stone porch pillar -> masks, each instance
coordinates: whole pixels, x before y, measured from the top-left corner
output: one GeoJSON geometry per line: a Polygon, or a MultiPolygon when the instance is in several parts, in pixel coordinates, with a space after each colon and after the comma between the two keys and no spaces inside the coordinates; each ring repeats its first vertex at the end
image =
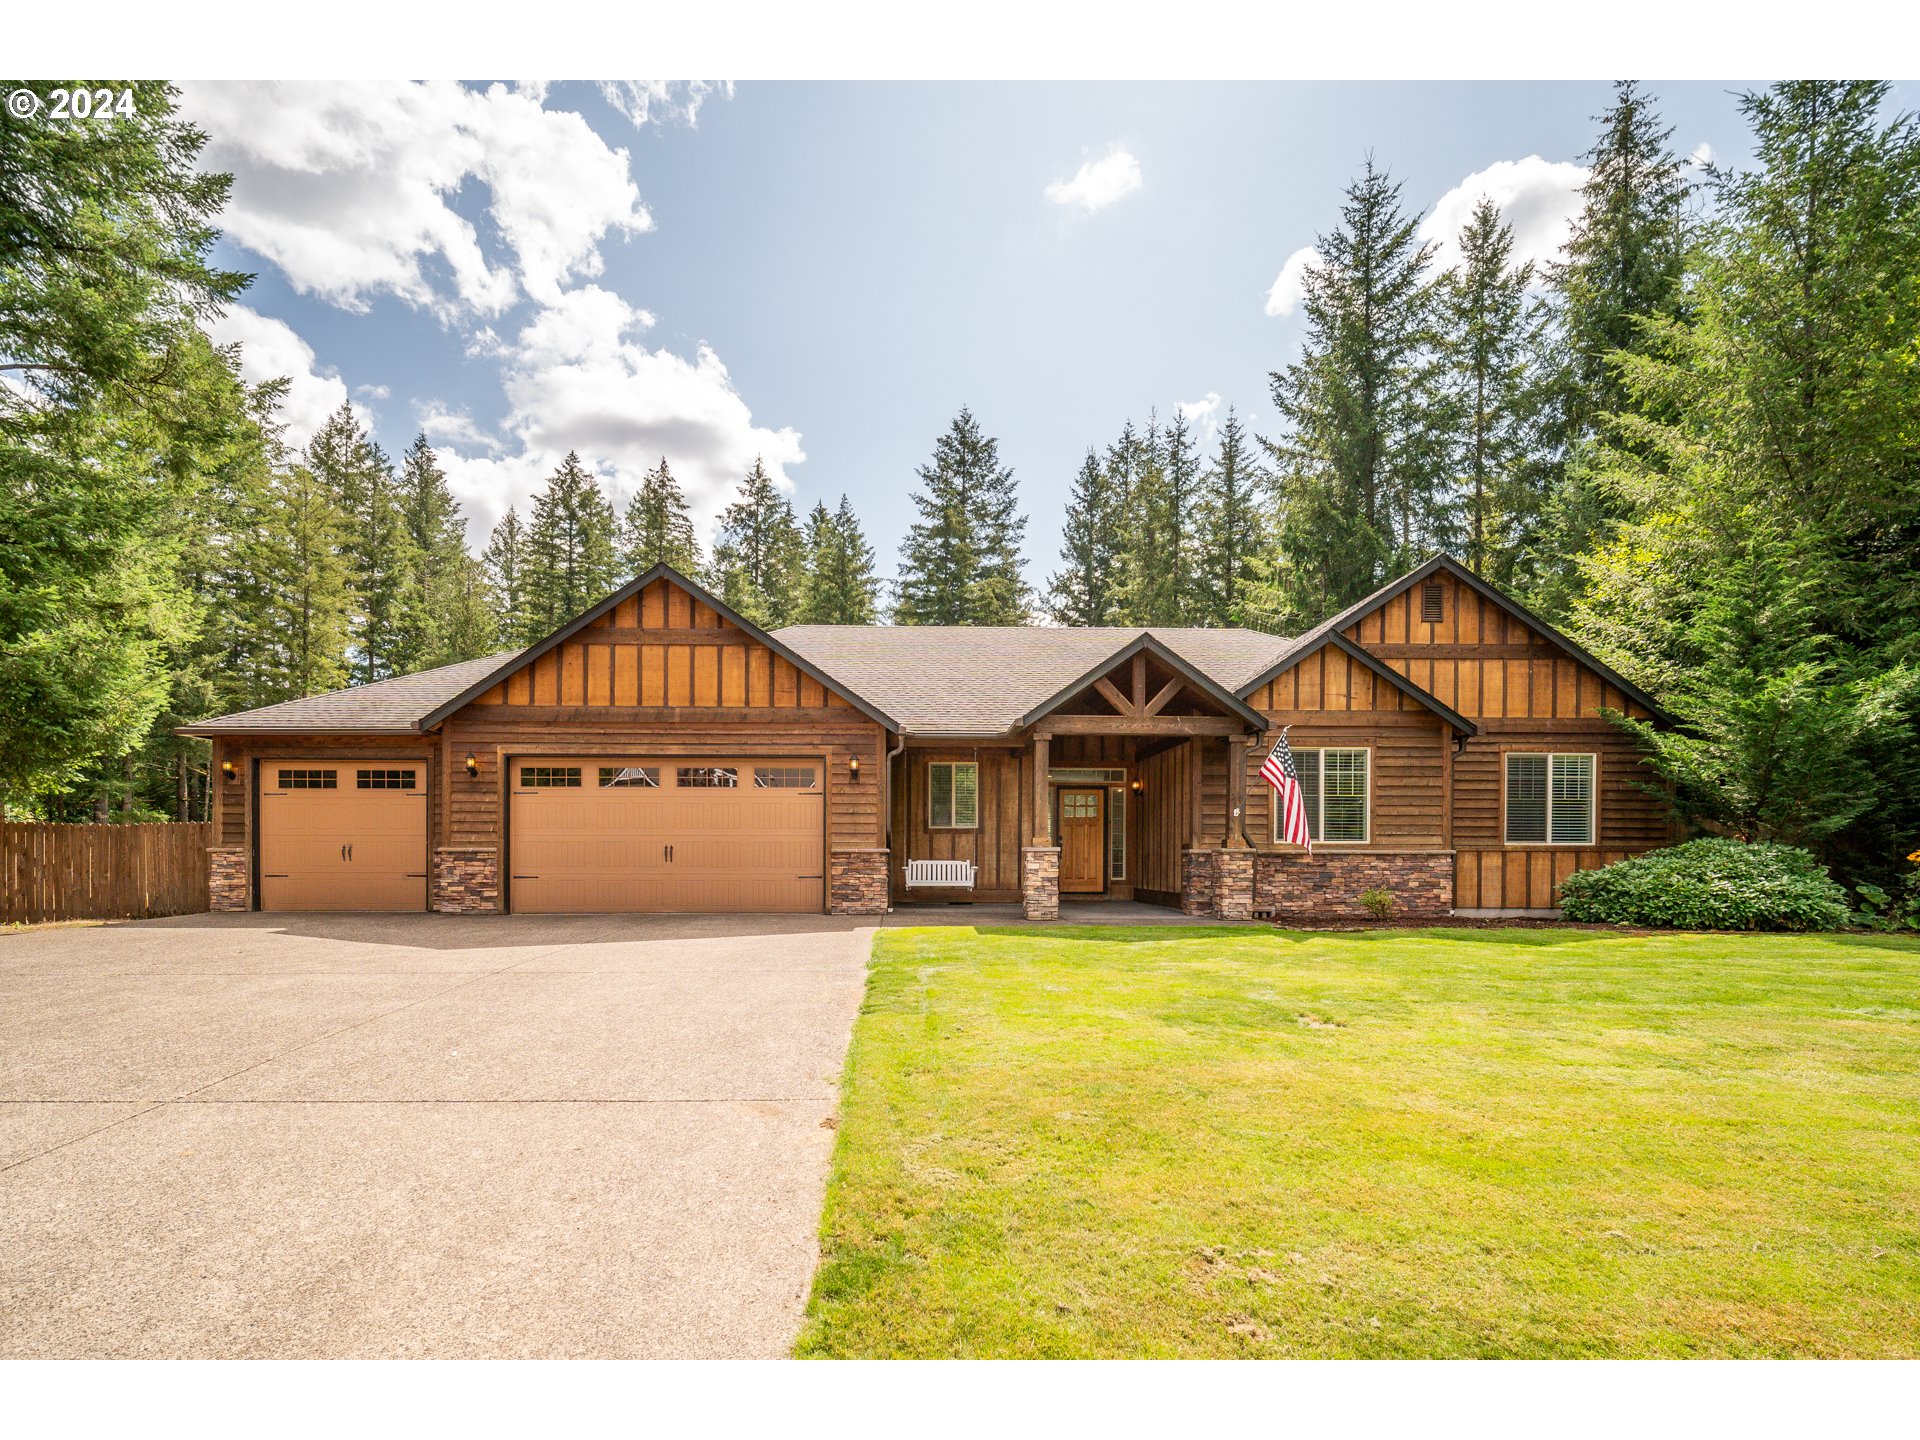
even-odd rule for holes
{"type": "Polygon", "coordinates": [[[1059,889],[1060,847],[1035,845],[1022,849],[1022,894],[1025,917],[1031,921],[1055,921],[1059,919],[1059,889]]]}

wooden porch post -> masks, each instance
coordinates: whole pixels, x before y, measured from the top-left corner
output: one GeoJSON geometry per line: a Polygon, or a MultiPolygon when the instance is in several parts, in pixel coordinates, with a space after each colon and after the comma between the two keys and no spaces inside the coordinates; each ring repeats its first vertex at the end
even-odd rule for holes
{"type": "Polygon", "coordinates": [[[1051,845],[1049,790],[1048,776],[1049,772],[1050,736],[1041,732],[1033,737],[1033,761],[1034,767],[1032,845],[1042,847],[1051,845]]]}
{"type": "Polygon", "coordinates": [[[1229,738],[1227,777],[1228,793],[1223,848],[1248,849],[1248,843],[1243,834],[1247,788],[1246,765],[1249,739],[1241,736],[1229,738]]]}

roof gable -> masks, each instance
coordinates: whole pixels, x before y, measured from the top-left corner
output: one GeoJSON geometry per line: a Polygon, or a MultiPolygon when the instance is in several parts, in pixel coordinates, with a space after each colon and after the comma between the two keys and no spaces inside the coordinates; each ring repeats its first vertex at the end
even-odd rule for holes
{"type": "MultiPolygon", "coordinates": [[[[888,715],[670,566],[661,563],[629,581],[593,607],[452,696],[420,718],[420,729],[430,729],[467,705],[480,700],[545,663],[557,667],[557,660],[548,660],[571,641],[592,642],[596,630],[612,631],[623,610],[632,618],[640,608],[639,599],[659,583],[684,595],[693,607],[702,607],[752,645],[761,647],[836,698],[889,729],[899,729],[897,722],[888,715]]],[[[617,675],[609,674],[606,704],[613,701],[617,675]]],[[[661,632],[661,627],[644,625],[643,629],[661,632]]],[[[635,704],[644,703],[636,689],[635,704]]]]}
{"type": "Polygon", "coordinates": [[[1352,662],[1384,681],[1393,689],[1436,715],[1463,735],[1478,734],[1480,727],[1426,690],[1385,664],[1337,630],[1324,633],[1312,632],[1277,665],[1253,684],[1245,693],[1251,694],[1267,686],[1313,656],[1329,648],[1338,650],[1352,662]]]}
{"type": "MultiPolygon", "coordinates": [[[[1239,689],[1243,697],[1272,679],[1333,635],[1343,639],[1364,620],[1426,580],[1442,572],[1494,606],[1638,703],[1661,723],[1673,723],[1672,717],[1646,692],[1630,682],[1518,602],[1474,574],[1452,556],[1442,552],[1305,633],[1278,663],[1239,689]]],[[[1393,671],[1403,684],[1412,684],[1393,671]]],[[[1412,687],[1422,695],[1428,693],[1416,686],[1412,687]]]]}
{"type": "MultiPolygon", "coordinates": [[[[1265,719],[1237,696],[1183,658],[1149,632],[1142,632],[1022,716],[1017,723],[1019,728],[1030,726],[1096,686],[1113,671],[1138,656],[1150,657],[1176,681],[1255,729],[1264,729],[1265,719]]],[[[1153,700],[1144,694],[1133,697],[1142,704],[1150,705],[1153,700]]]]}

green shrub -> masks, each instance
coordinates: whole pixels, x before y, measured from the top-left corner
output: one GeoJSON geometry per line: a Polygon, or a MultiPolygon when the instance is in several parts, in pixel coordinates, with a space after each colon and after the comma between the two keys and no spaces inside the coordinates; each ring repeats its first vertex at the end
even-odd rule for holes
{"type": "Polygon", "coordinates": [[[1359,902],[1374,919],[1383,921],[1389,917],[1397,902],[1390,891],[1376,887],[1363,892],[1358,898],[1359,902]]]}
{"type": "Polygon", "coordinates": [[[1807,850],[1711,837],[1664,849],[1570,876],[1560,887],[1565,918],[1581,921],[1695,929],[1760,930],[1831,930],[1850,920],[1843,890],[1807,850]]]}

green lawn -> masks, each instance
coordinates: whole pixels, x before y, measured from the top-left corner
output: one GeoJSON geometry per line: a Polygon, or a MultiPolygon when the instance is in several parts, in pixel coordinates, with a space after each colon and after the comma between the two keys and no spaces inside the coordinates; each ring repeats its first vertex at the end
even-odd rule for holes
{"type": "Polygon", "coordinates": [[[1920,942],[1862,937],[1630,936],[1548,930],[1312,934],[1241,929],[930,929],[882,931],[853,1045],[817,1275],[799,1353],[815,1356],[1688,1356],[1920,1355],[1920,942]]]}

